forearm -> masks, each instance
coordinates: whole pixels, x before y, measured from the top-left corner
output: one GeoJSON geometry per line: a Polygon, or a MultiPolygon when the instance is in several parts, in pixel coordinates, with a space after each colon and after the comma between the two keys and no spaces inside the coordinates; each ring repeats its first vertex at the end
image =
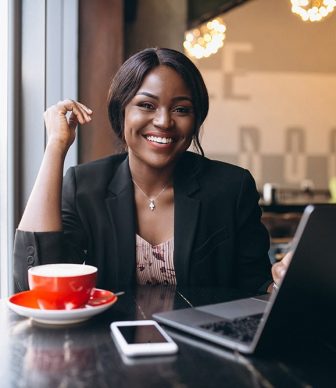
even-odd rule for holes
{"type": "Polygon", "coordinates": [[[61,208],[61,196],[64,162],[66,151],[54,143],[48,143],[39,172],[21,220],[17,229],[28,231],[42,232],[49,231],[62,231],[61,208]]]}
{"type": "Polygon", "coordinates": [[[47,109],[44,115],[48,137],[48,142],[40,169],[21,221],[18,227],[21,230],[36,232],[62,231],[61,208],[61,195],[63,175],[64,159],[69,148],[75,139],[76,135],[76,128],[78,123],[82,124],[91,121],[92,110],[80,103],[72,100],[63,100],[47,109]],[[71,112],[68,119],[66,114],[71,112]]]}

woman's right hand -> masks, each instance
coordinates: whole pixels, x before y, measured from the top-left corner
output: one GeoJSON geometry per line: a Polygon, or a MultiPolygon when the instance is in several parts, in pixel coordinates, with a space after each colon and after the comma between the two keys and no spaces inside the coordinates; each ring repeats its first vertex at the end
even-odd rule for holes
{"type": "Polygon", "coordinates": [[[278,262],[273,265],[272,268],[272,274],[273,280],[276,285],[279,285],[285,275],[291,260],[293,252],[291,251],[290,251],[278,262]]]}
{"type": "Polygon", "coordinates": [[[68,99],[68,100],[61,101],[47,109],[44,113],[44,119],[47,131],[48,140],[48,144],[54,144],[60,147],[66,153],[67,151],[76,138],[76,128],[79,122],[82,125],[91,121],[92,110],[81,103],[73,100],[68,99]],[[71,114],[67,116],[68,112],[71,114]]]}

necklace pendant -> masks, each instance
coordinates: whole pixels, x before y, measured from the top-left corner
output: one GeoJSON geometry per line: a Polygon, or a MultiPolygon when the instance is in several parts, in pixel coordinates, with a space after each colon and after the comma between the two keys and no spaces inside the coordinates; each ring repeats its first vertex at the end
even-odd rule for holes
{"type": "Polygon", "coordinates": [[[149,207],[152,212],[155,208],[155,204],[153,199],[150,199],[149,207]]]}

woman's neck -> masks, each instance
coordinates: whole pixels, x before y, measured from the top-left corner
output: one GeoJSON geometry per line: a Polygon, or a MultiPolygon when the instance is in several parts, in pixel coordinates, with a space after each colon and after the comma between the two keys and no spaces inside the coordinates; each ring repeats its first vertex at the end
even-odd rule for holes
{"type": "Polygon", "coordinates": [[[154,195],[165,187],[170,187],[173,182],[173,166],[168,168],[166,167],[162,169],[152,168],[148,166],[141,165],[134,163],[130,159],[129,165],[133,181],[148,195],[154,195]]]}

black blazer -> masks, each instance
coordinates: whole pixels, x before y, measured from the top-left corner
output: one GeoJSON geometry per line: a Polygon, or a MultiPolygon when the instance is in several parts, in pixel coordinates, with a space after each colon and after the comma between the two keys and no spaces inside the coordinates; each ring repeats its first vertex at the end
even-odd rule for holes
{"type": "MultiPolygon", "coordinates": [[[[217,286],[239,288],[256,292],[264,292],[271,281],[270,262],[268,257],[269,235],[260,220],[261,211],[258,205],[259,196],[253,178],[247,170],[222,162],[214,161],[187,151],[181,158],[176,166],[174,174],[174,262],[178,286],[217,286]]],[[[136,212],[134,200],[134,189],[130,173],[127,154],[120,154],[70,168],[64,178],[62,200],[62,213],[64,232],[52,232],[36,233],[17,230],[14,248],[14,277],[17,290],[27,289],[27,267],[34,265],[63,261],[84,262],[99,267],[97,287],[116,290],[135,283],[135,256],[136,212]]]]}

